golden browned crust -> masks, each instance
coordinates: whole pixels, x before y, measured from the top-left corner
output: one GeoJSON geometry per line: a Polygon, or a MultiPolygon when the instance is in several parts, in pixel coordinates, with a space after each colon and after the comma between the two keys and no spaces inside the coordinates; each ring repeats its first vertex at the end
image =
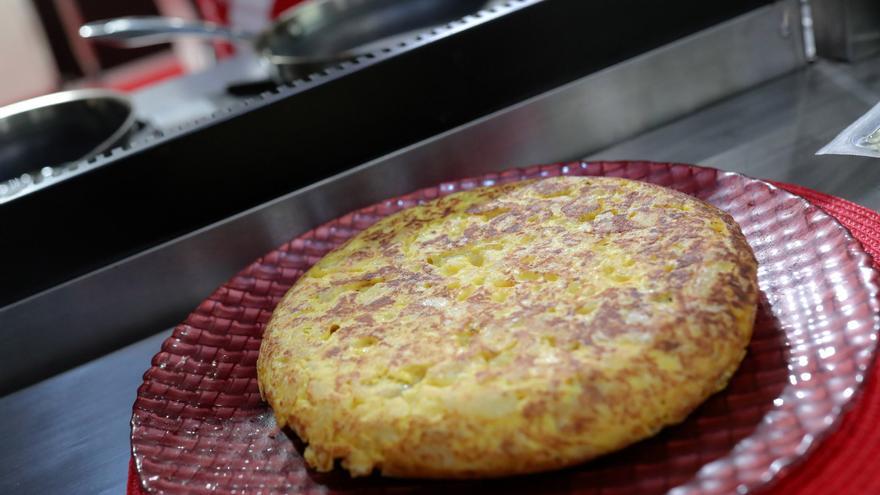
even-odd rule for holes
{"type": "Polygon", "coordinates": [[[479,189],[453,195],[387,217],[320,261],[293,287],[276,309],[265,333],[258,364],[260,387],[281,425],[290,425],[308,445],[305,460],[320,470],[331,469],[336,458],[354,475],[368,474],[375,468],[390,476],[453,477],[496,476],[545,470],[577,463],[626,446],[684,418],[709,395],[723,388],[743,357],[751,332],[757,301],[756,260],[732,217],[692,197],[654,185],[620,179],[559,177],[479,189]]]}

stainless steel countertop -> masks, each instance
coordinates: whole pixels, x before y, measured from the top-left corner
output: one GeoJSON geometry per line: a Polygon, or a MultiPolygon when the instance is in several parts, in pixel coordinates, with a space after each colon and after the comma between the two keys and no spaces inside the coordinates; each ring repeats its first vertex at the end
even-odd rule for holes
{"type": "MultiPolygon", "coordinates": [[[[875,209],[880,209],[880,160],[853,157],[813,156],[816,150],[880,99],[880,58],[853,67],[822,62],[780,78],[590,156],[590,159],[651,159],[700,163],[756,176],[794,182],[846,198],[875,209]]],[[[140,378],[168,333],[167,329],[147,339],[11,395],[0,399],[0,446],[0,493],[124,493],[129,455],[129,423],[131,407],[140,378]]]]}
{"type": "Polygon", "coordinates": [[[816,151],[880,100],[880,57],[852,66],[821,61],[804,70],[775,80],[659,128],[590,155],[587,159],[646,159],[700,164],[742,173],[754,177],[795,183],[850,200],[876,210],[880,210],[880,160],[853,156],[814,155],[816,151]]]}
{"type": "Polygon", "coordinates": [[[0,443],[0,493],[79,494],[124,494],[127,477],[131,407],[144,372],[170,331],[164,331],[115,352],[0,399],[0,443]]]}

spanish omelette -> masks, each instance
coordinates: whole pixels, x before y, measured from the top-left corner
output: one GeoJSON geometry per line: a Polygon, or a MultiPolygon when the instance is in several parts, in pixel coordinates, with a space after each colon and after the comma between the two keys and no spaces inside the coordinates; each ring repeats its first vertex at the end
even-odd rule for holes
{"type": "Polygon", "coordinates": [[[331,470],[336,459],[355,477],[379,470],[383,475],[409,477],[486,477],[542,471],[575,464],[621,448],[680,421],[709,396],[724,387],[742,359],[750,337],[757,303],[756,260],[737,225],[728,214],[690,196],[650,184],[615,178],[557,177],[474,189],[441,198],[382,219],[315,264],[286,294],[267,325],[257,365],[260,388],[281,426],[290,426],[307,444],[305,460],[320,471],[331,470]]]}

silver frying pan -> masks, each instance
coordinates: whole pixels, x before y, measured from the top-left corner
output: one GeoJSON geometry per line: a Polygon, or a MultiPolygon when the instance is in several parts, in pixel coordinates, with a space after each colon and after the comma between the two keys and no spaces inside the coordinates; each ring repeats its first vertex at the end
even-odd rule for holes
{"type": "Polygon", "coordinates": [[[354,58],[395,43],[417,31],[445,24],[474,13],[492,3],[486,0],[307,0],[288,10],[269,28],[259,33],[249,33],[206,22],[195,22],[174,18],[152,17],[127,17],[95,22],[83,25],[78,32],[85,38],[109,42],[119,46],[134,47],[163,43],[182,36],[195,36],[213,39],[223,39],[250,46],[272,66],[276,77],[282,81],[289,81],[329,65],[354,58]]]}
{"type": "Polygon", "coordinates": [[[135,129],[136,121],[131,102],[125,94],[103,89],[76,89],[42,96],[0,107],[0,204],[10,200],[33,184],[62,173],[69,164],[97,155],[124,141],[135,129]]]}

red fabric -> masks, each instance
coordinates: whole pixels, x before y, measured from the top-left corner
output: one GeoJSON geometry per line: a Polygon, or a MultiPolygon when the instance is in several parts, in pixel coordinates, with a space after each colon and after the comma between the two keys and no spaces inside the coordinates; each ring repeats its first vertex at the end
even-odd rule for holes
{"type": "MultiPolygon", "coordinates": [[[[838,429],[822,442],[804,462],[790,470],[781,480],[765,493],[775,495],[822,495],[826,494],[871,495],[880,493],[880,472],[874,468],[875,460],[880,458],[880,431],[874,427],[880,420],[880,376],[880,367],[874,365],[852,410],[845,415],[838,429]]],[[[874,266],[880,270],[880,214],[848,201],[796,185],[781,183],[775,183],[780,187],[806,199],[834,217],[850,230],[874,259],[874,266]]],[[[129,465],[128,495],[146,495],[140,487],[133,459],[129,465]]]]}
{"type": "Polygon", "coordinates": [[[301,2],[303,0],[275,0],[271,13],[271,18],[276,18],[282,13],[289,8],[296,4],[301,2]]]}

